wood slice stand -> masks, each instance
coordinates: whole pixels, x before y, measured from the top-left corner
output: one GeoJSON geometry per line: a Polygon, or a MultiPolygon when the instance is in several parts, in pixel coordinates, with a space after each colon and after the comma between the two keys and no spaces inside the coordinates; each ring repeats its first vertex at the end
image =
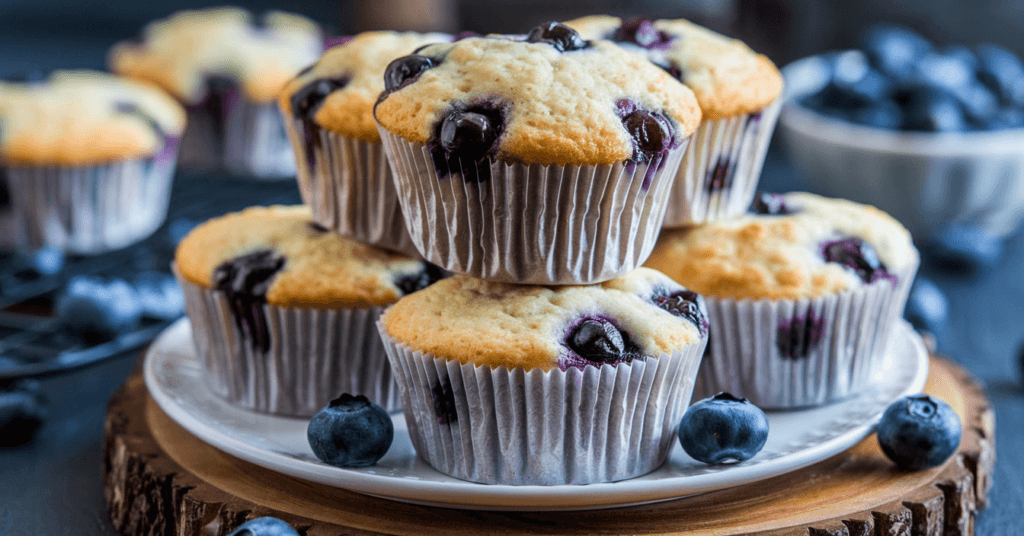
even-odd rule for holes
{"type": "Polygon", "coordinates": [[[921,472],[898,472],[881,452],[873,435],[844,453],[804,469],[758,483],[650,505],[584,512],[492,512],[424,507],[371,497],[285,476],[224,454],[194,437],[165,415],[149,396],[140,373],[134,374],[110,402],[105,429],[105,495],[113,525],[124,535],[224,535],[245,520],[270,514],[288,521],[306,536],[401,534],[704,534],[813,535],[973,535],[975,513],[986,506],[994,462],[994,417],[982,388],[969,374],[947,359],[933,357],[926,391],[947,401],[964,421],[963,438],[957,453],[941,467],[921,472]]]}

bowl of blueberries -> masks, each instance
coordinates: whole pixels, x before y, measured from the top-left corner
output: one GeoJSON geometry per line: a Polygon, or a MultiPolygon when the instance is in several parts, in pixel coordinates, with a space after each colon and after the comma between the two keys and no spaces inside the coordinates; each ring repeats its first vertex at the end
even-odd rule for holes
{"type": "Polygon", "coordinates": [[[806,174],[810,189],[834,197],[842,197],[877,206],[903,222],[919,243],[942,242],[944,234],[969,232],[976,236],[1003,237],[1014,231],[1024,216],[1024,62],[1010,50],[994,44],[939,47],[908,28],[887,24],[871,27],[864,37],[861,49],[825,53],[798,60],[782,69],[786,83],[786,103],[780,117],[780,128],[791,161],[806,174]]]}

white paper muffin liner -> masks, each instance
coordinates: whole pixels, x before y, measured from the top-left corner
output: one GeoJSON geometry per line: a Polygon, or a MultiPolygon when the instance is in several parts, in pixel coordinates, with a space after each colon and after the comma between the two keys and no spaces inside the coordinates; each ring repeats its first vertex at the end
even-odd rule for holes
{"type": "Polygon", "coordinates": [[[664,227],[677,227],[721,220],[744,213],[753,199],[771,138],[781,107],[781,96],[759,112],[702,122],[694,134],[683,158],[669,197],[664,223],[664,227]],[[721,187],[711,188],[713,182],[719,182],[721,187]]]}
{"type": "Polygon", "coordinates": [[[676,429],[690,399],[705,340],[684,349],[627,364],[550,370],[479,366],[415,351],[391,338],[381,322],[377,324],[400,388],[411,440],[419,456],[440,472],[460,479],[489,484],[528,485],[583,484],[624,480],[647,474],[663,464],[676,441],[676,429]]]}
{"type": "Polygon", "coordinates": [[[868,386],[880,363],[884,361],[884,352],[893,326],[902,314],[917,268],[916,264],[897,274],[899,280],[895,286],[884,280],[839,293],[815,298],[795,300],[739,300],[705,296],[710,327],[710,339],[694,392],[695,401],[723,391],[746,398],[763,409],[784,409],[819,406],[838,401],[853,395],[868,386]],[[797,337],[811,337],[819,342],[808,344],[808,352],[790,351],[785,355],[778,340],[792,332],[797,337]]]}
{"type": "Polygon", "coordinates": [[[319,143],[313,145],[315,168],[310,169],[302,120],[289,121],[289,133],[296,156],[298,183],[303,200],[311,209],[316,222],[343,235],[365,243],[405,253],[419,258],[420,254],[410,238],[400,207],[390,166],[382,144],[343,136],[318,127],[319,143]]]}
{"type": "Polygon", "coordinates": [[[490,178],[481,182],[465,181],[459,172],[439,179],[428,147],[392,134],[377,124],[391,165],[399,200],[413,242],[423,258],[447,270],[487,280],[523,284],[590,284],[608,280],[640,267],[652,251],[661,228],[671,184],[689,139],[651,166],[657,171],[648,172],[648,163],[617,163],[612,165],[556,166],[509,164],[493,159],[490,164],[490,178]]]}
{"type": "Polygon", "coordinates": [[[184,292],[187,312],[190,319],[197,353],[205,369],[206,384],[211,391],[231,404],[250,410],[278,415],[310,417],[342,393],[364,395],[390,412],[400,410],[399,394],[383,347],[374,326],[384,308],[324,310],[320,309],[263,305],[271,341],[269,350],[265,352],[253,347],[237,327],[229,302],[224,293],[196,285],[186,280],[175,269],[175,274],[184,292]]]}
{"type": "Polygon", "coordinates": [[[128,160],[109,164],[77,167],[18,165],[9,165],[6,170],[10,204],[9,223],[12,233],[11,242],[15,249],[35,249],[50,246],[78,254],[96,254],[123,248],[150,236],[166,220],[175,165],[176,141],[171,141],[161,154],[153,157],[128,160]]]}
{"type": "Polygon", "coordinates": [[[229,100],[225,103],[224,136],[224,166],[230,172],[238,176],[261,180],[273,180],[290,179],[296,177],[296,166],[294,153],[285,128],[284,119],[276,102],[266,103],[257,103],[240,96],[229,100]]]}

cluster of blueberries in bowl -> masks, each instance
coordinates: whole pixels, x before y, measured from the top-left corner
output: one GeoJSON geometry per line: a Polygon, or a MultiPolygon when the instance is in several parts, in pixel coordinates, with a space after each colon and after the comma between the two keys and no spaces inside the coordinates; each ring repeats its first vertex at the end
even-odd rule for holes
{"type": "Polygon", "coordinates": [[[803,105],[828,116],[871,127],[909,131],[943,132],[982,131],[1024,128],[1024,62],[1012,52],[998,45],[984,44],[971,49],[963,46],[937,47],[922,36],[904,27],[886,24],[872,27],[865,36],[861,49],[825,55],[831,69],[828,82],[820,91],[802,98],[803,105]]]}

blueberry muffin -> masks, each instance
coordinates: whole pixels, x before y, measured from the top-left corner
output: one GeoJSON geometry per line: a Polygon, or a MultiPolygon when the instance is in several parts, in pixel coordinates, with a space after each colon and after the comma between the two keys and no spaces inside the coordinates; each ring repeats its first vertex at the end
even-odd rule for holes
{"type": "Polygon", "coordinates": [[[701,116],[692,92],[655,65],[606,41],[584,41],[575,31],[556,22],[536,27],[527,37],[469,37],[453,43],[429,45],[390,64],[385,74],[385,90],[373,110],[395,177],[399,199],[414,244],[425,258],[449,270],[495,281],[543,284],[578,284],[604,281],[630,271],[647,257],[660,227],[669,185],[689,138],[701,116]]]}
{"type": "Polygon", "coordinates": [[[391,411],[398,409],[397,396],[381,343],[373,327],[384,307],[440,278],[439,270],[423,262],[344,238],[314,223],[307,207],[253,207],[206,222],[187,235],[179,245],[175,257],[177,275],[183,287],[197,350],[207,370],[208,385],[216,394],[239,406],[263,412],[286,415],[310,416],[342,392],[362,394],[391,411]]]}
{"type": "Polygon", "coordinates": [[[710,316],[712,342],[698,381],[702,394],[725,391],[744,396],[760,407],[781,408],[820,405],[845,398],[867,387],[881,360],[893,324],[898,321],[920,259],[907,230],[894,219],[874,207],[802,193],[766,194],[755,199],[753,214],[682,230],[665,231],[647,264],[706,297],[710,316]]]}
{"type": "Polygon", "coordinates": [[[391,173],[372,114],[373,105],[385,88],[384,72],[390,62],[427,44],[452,40],[449,35],[388,32],[366,32],[358,35],[328,50],[317,63],[287,84],[279,99],[297,158],[299,184],[305,203],[311,207],[316,221],[342,234],[370,244],[419,256],[406,230],[391,173]]]}
{"type": "Polygon", "coordinates": [[[732,217],[743,212],[751,201],[779,111],[783,80],[780,72],[766,56],[756,53],[739,40],[732,39],[685,20],[621,19],[609,16],[591,16],[566,22],[586,39],[612,39],[625,49],[647,58],[693,90],[702,111],[703,121],[693,137],[678,173],[665,220],[665,226],[672,227],[732,217]]]}
{"type": "Polygon", "coordinates": [[[120,43],[111,50],[109,60],[111,71],[156,85],[178,98],[188,109],[190,127],[183,141],[182,164],[190,168],[207,169],[225,167],[231,171],[257,178],[294,177],[294,159],[275,100],[284,85],[302,69],[316,61],[323,49],[322,33],[313,22],[301,16],[271,11],[259,21],[252,20],[251,14],[241,8],[216,8],[203,10],[179,12],[166,19],[149,24],[138,41],[120,43]]]}
{"type": "Polygon", "coordinates": [[[51,245],[74,253],[93,254],[122,248],[152,234],[166,218],[179,138],[185,127],[185,114],[180,105],[160,90],[129,80],[93,71],[56,71],[47,81],[28,84],[7,83],[0,90],[0,175],[6,175],[14,246],[27,250],[51,245]]]}
{"type": "Polygon", "coordinates": [[[556,287],[504,284],[458,275],[402,299],[384,313],[378,326],[400,385],[411,437],[419,455],[442,473],[477,482],[522,485],[580,484],[621,480],[648,473],[663,464],[674,441],[674,428],[687,407],[709,327],[702,298],[653,270],[642,268],[597,285],[556,287]]]}

